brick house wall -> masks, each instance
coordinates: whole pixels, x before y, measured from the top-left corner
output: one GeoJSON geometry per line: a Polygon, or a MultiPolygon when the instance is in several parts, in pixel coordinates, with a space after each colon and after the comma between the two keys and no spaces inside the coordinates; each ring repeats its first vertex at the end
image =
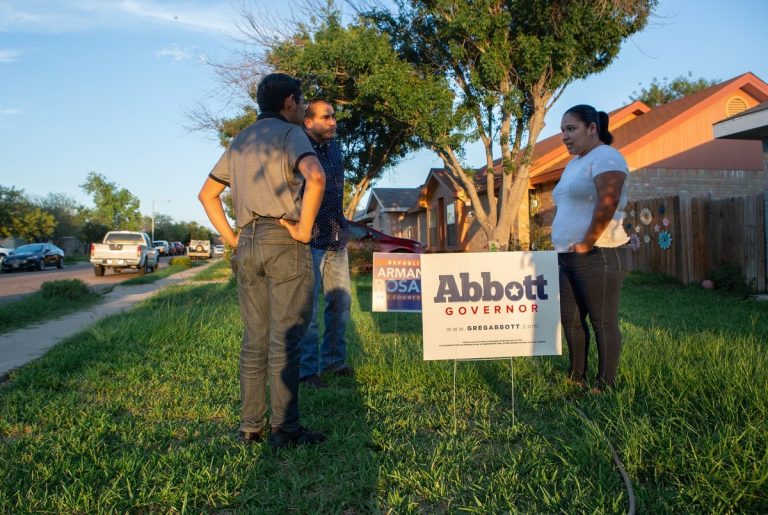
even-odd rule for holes
{"type": "Polygon", "coordinates": [[[645,168],[631,173],[631,181],[628,195],[631,200],[657,198],[667,196],[724,198],[740,196],[764,192],[768,192],[768,170],[725,170],[645,168]]]}

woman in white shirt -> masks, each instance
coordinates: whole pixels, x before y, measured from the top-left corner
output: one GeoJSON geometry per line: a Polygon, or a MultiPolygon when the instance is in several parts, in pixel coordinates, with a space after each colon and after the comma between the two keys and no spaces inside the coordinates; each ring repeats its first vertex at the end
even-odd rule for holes
{"type": "Polygon", "coordinates": [[[561,124],[562,139],[569,153],[574,157],[567,165],[553,193],[556,209],[552,230],[552,240],[558,255],[560,275],[561,318],[569,351],[569,381],[583,385],[587,385],[587,366],[591,324],[598,348],[598,369],[592,390],[598,392],[615,385],[621,346],[621,335],[618,323],[618,310],[622,283],[629,270],[630,257],[627,245],[628,237],[623,227],[624,210],[627,200],[626,194],[629,172],[626,162],[620,153],[610,146],[614,138],[608,130],[608,115],[588,105],[577,105],[565,112],[561,124]]]}

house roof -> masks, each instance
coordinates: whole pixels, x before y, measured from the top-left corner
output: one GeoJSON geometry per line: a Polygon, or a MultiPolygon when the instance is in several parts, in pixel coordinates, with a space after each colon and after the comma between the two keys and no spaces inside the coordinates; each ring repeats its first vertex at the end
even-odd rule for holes
{"type": "Polygon", "coordinates": [[[406,210],[418,199],[419,188],[375,188],[371,191],[377,198],[384,209],[399,210],[406,210]]]}
{"type": "MultiPolygon", "coordinates": [[[[646,147],[703,111],[739,91],[745,93],[762,104],[733,116],[726,120],[743,119],[752,116],[768,117],[768,85],[749,71],[736,77],[674,101],[652,108],[638,100],[610,112],[610,129],[614,137],[613,146],[625,155],[646,147]]],[[[681,150],[672,156],[654,157],[655,161],[644,163],[637,167],[654,166],[662,168],[708,168],[753,169],[746,165],[754,161],[751,148],[718,140],[709,140],[681,150]]],[[[533,155],[534,162],[530,174],[530,182],[533,186],[558,180],[571,157],[562,143],[560,133],[538,141],[534,148],[533,155]]],[[[431,188],[436,182],[442,184],[458,197],[463,189],[444,168],[432,168],[419,192],[418,204],[414,203],[408,212],[414,212],[424,208],[431,188]]],[[[474,181],[479,193],[486,191],[487,165],[476,170],[474,181]]],[[[496,159],[493,166],[495,173],[495,187],[499,188],[501,181],[501,159],[496,159]]],[[[768,132],[768,127],[762,128],[768,132]]],[[[715,126],[723,122],[718,121],[715,126]]]]}
{"type": "Polygon", "coordinates": [[[455,182],[454,178],[443,168],[431,168],[423,185],[416,190],[416,198],[407,213],[412,213],[420,211],[426,207],[427,200],[430,190],[434,190],[437,184],[444,186],[456,196],[464,189],[455,182]]]}
{"type": "MultiPolygon", "coordinates": [[[[768,100],[768,85],[753,74],[748,72],[737,77],[668,103],[646,110],[637,102],[616,110],[609,115],[611,119],[611,131],[614,136],[613,146],[626,155],[651,142],[665,132],[689,119],[709,106],[740,89],[760,100],[768,100]],[[615,123],[614,118],[622,115],[621,123],[615,123]],[[626,119],[627,114],[635,114],[632,118],[626,119]]],[[[530,175],[531,184],[536,185],[558,179],[570,158],[558,134],[537,143],[534,155],[538,156],[530,175]],[[560,154],[550,148],[554,146],[562,149],[560,154]]]]}
{"type": "Polygon", "coordinates": [[[420,188],[372,188],[366,209],[366,213],[375,210],[377,204],[381,206],[381,210],[385,212],[405,212],[416,203],[420,192],[420,188]]]}

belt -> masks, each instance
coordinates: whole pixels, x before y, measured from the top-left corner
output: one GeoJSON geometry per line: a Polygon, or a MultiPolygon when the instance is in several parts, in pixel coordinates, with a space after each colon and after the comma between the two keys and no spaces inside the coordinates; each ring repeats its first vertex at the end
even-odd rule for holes
{"type": "Polygon", "coordinates": [[[254,227],[258,224],[259,225],[263,224],[280,225],[281,218],[269,217],[263,216],[259,216],[247,224],[246,225],[247,228],[249,226],[254,227]]]}

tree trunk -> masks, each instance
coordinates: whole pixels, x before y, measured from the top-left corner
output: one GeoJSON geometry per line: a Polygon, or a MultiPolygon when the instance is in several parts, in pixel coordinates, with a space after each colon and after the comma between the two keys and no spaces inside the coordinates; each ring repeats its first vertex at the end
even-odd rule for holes
{"type": "Polygon", "coordinates": [[[359,204],[361,199],[368,190],[372,180],[366,175],[361,181],[354,185],[353,190],[353,194],[345,211],[345,216],[348,220],[352,220],[359,204]]]}

